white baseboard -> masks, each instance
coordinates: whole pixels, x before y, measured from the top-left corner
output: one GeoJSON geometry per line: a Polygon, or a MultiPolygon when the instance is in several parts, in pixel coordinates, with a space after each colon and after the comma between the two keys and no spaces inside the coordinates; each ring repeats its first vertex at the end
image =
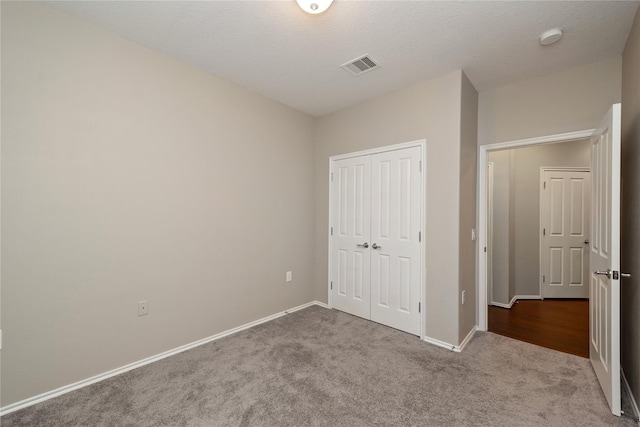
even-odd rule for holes
{"type": "Polygon", "coordinates": [[[445,348],[451,351],[455,351],[456,346],[446,342],[433,338],[425,336],[422,340],[426,342],[440,347],[445,348]]]}
{"type": "Polygon", "coordinates": [[[542,295],[516,295],[516,300],[538,300],[542,299],[541,296],[542,295]]]}
{"type": "Polygon", "coordinates": [[[622,384],[626,390],[630,398],[631,402],[632,409],[634,413],[632,413],[640,427],[640,411],[638,407],[637,402],[634,396],[626,377],[622,368],[621,369],[622,384]]]}
{"type": "Polygon", "coordinates": [[[477,330],[476,326],[474,326],[465,338],[460,345],[455,345],[433,338],[425,336],[422,341],[424,341],[437,346],[442,347],[454,352],[461,352],[466,345],[471,339],[477,330]]]}
{"type": "Polygon", "coordinates": [[[517,295],[512,298],[512,300],[507,304],[492,301],[491,304],[498,307],[510,309],[517,300],[540,300],[542,296],[538,295],[517,295]]]}
{"type": "Polygon", "coordinates": [[[509,303],[505,304],[505,303],[496,302],[492,301],[491,304],[495,306],[503,308],[510,309],[517,299],[517,296],[514,296],[509,303]]]}
{"type": "Polygon", "coordinates": [[[245,324],[211,336],[167,351],[97,375],[23,400],[0,408],[0,416],[8,414],[24,408],[50,399],[98,382],[177,354],[201,345],[214,341],[260,324],[265,323],[293,312],[298,311],[313,305],[317,305],[323,307],[328,308],[327,304],[317,301],[313,301],[245,324]]]}
{"type": "MultiPolygon", "coordinates": [[[[325,303],[318,301],[314,301],[311,303],[308,304],[311,305],[317,305],[324,308],[330,309],[329,305],[325,303]]],[[[307,307],[302,307],[305,308],[307,307]]]]}
{"type": "Polygon", "coordinates": [[[458,350],[453,350],[461,352],[474,336],[477,329],[476,325],[470,331],[465,338],[458,347],[460,349],[458,350]]]}

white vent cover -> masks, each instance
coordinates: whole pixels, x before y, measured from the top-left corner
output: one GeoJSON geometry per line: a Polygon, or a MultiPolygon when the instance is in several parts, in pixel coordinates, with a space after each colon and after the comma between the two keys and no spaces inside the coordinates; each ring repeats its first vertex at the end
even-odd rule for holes
{"type": "Polygon", "coordinates": [[[341,67],[353,75],[357,76],[372,70],[380,67],[380,65],[368,55],[364,55],[342,65],[341,67]]]}

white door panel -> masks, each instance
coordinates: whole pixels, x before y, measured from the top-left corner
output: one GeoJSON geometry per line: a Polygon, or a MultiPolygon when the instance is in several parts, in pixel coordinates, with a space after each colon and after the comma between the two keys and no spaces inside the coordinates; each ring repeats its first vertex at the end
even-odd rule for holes
{"type": "Polygon", "coordinates": [[[371,320],[418,335],[420,331],[420,315],[418,306],[420,299],[420,246],[419,237],[421,212],[420,207],[421,194],[420,165],[421,152],[419,147],[377,154],[372,156],[372,184],[371,259],[372,270],[371,283],[371,320]]]}
{"type": "Polygon", "coordinates": [[[588,284],[588,260],[590,208],[590,175],[589,171],[545,170],[543,174],[543,186],[541,198],[542,238],[542,290],[544,298],[589,298],[588,284]]]}
{"type": "Polygon", "coordinates": [[[332,305],[338,309],[361,317],[370,318],[370,256],[369,249],[364,247],[365,243],[368,245],[370,233],[370,156],[359,157],[335,161],[333,167],[332,196],[332,215],[333,233],[331,245],[332,283],[332,305]]]}
{"type": "Polygon", "coordinates": [[[620,104],[614,104],[595,132],[591,140],[592,146],[591,160],[592,164],[592,218],[591,229],[592,241],[590,253],[590,360],[613,414],[621,416],[620,386],[620,244],[620,104]]]}

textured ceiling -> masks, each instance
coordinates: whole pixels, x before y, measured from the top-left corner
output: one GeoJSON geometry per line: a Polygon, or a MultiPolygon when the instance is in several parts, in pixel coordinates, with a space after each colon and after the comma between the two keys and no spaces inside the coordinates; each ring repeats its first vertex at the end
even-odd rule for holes
{"type": "Polygon", "coordinates": [[[143,45],[185,61],[294,108],[315,116],[320,116],[438,76],[456,69],[463,69],[479,91],[560,70],[593,62],[622,53],[639,3],[635,1],[392,1],[336,0],[327,12],[321,15],[308,15],[301,11],[294,0],[256,1],[90,1],[44,2],[53,7],[91,22],[143,45]],[[381,64],[381,68],[355,78],[340,68],[341,64],[367,53],[381,64]],[[538,44],[539,33],[554,27],[564,28],[565,36],[557,45],[543,47],[538,44]]]}

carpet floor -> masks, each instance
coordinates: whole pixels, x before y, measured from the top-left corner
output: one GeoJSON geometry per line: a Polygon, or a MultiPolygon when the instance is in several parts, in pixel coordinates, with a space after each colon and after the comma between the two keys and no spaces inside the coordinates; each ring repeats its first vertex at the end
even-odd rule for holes
{"type": "Polygon", "coordinates": [[[411,335],[333,310],[313,306],[308,308],[78,390],[4,416],[0,420],[1,427],[22,426],[149,426],[172,425],[197,426],[580,426],[638,426],[629,418],[612,416],[588,360],[490,333],[477,333],[461,354],[428,344],[411,335]]]}

